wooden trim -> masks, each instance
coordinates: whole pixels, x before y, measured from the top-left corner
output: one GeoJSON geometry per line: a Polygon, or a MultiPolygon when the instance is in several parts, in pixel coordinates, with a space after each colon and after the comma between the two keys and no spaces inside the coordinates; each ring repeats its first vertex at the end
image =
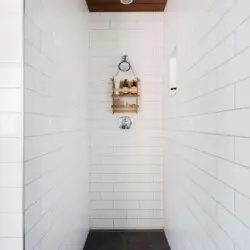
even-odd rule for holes
{"type": "Polygon", "coordinates": [[[89,3],[89,8],[90,12],[164,12],[166,4],[164,3],[149,3],[137,4],[123,5],[119,3],[115,4],[95,4],[89,3]]]}
{"type": "MultiPolygon", "coordinates": [[[[94,5],[107,5],[120,4],[120,0],[87,0],[86,2],[91,5],[91,4],[94,5]]],[[[167,0],[134,0],[133,3],[134,4],[166,4],[167,0]]]]}

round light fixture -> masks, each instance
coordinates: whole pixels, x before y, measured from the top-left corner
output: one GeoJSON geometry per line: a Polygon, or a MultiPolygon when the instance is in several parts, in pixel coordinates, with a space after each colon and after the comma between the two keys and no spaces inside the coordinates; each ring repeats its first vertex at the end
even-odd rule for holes
{"type": "Polygon", "coordinates": [[[127,5],[133,3],[133,0],[120,0],[122,4],[127,5]]]}

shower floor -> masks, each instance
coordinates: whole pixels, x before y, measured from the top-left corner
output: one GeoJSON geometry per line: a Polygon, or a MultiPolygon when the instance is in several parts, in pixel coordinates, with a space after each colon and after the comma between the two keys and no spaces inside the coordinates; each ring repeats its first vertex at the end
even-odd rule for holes
{"type": "Polygon", "coordinates": [[[111,230],[113,231],[105,230],[91,230],[89,233],[84,249],[85,250],[170,250],[168,242],[163,231],[161,230],[111,230]]]}

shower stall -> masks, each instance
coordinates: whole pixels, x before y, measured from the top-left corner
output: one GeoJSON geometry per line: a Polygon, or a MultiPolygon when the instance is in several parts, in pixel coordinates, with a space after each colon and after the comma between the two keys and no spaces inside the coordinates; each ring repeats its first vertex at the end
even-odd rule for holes
{"type": "Polygon", "coordinates": [[[250,194],[249,190],[250,170],[249,94],[250,28],[250,3],[246,0],[189,0],[159,0],[135,0],[129,5],[122,5],[121,1],[81,0],[3,0],[0,4],[0,234],[0,250],[83,250],[129,249],[180,250],[248,250],[250,242],[250,194]],[[133,70],[117,75],[118,66],[124,53],[133,70]]]}

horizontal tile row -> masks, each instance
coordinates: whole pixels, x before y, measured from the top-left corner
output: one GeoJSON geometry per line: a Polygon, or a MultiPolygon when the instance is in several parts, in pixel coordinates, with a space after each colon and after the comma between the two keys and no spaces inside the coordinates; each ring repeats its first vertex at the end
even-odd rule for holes
{"type": "Polygon", "coordinates": [[[124,218],[130,219],[134,219],[138,218],[142,219],[161,218],[163,217],[163,210],[119,210],[114,210],[108,209],[110,210],[93,210],[90,216],[93,219],[107,219],[111,218],[111,219],[115,218],[126,219],[124,218]]]}
{"type": "Polygon", "coordinates": [[[119,229],[161,229],[163,228],[163,224],[162,219],[155,219],[149,218],[151,219],[91,219],[90,222],[91,227],[94,229],[98,228],[99,229],[103,228],[106,229],[116,228],[119,229]]]}

